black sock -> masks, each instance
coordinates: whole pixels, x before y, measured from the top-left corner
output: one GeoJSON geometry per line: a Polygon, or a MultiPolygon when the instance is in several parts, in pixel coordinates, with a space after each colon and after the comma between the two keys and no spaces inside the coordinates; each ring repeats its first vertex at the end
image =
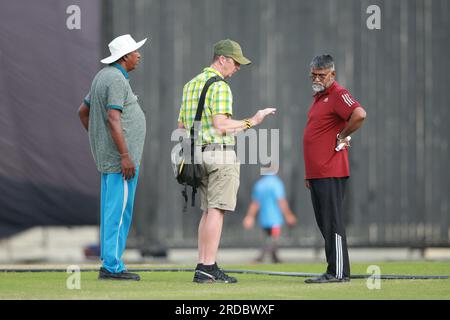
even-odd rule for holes
{"type": "Polygon", "coordinates": [[[208,271],[212,271],[216,269],[217,268],[217,264],[215,263],[211,265],[207,265],[203,264],[203,268],[208,271]]]}
{"type": "Polygon", "coordinates": [[[203,268],[204,265],[202,263],[198,263],[195,269],[195,270],[199,270],[203,268]]]}

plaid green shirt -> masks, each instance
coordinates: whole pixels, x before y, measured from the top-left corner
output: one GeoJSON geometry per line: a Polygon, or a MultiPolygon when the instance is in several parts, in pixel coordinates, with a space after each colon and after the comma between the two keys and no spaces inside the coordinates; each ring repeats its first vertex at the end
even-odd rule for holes
{"type": "MultiPolygon", "coordinates": [[[[228,84],[222,81],[217,81],[210,86],[205,98],[204,111],[202,117],[202,127],[197,141],[197,145],[202,145],[214,143],[235,145],[234,136],[229,135],[225,136],[218,134],[213,126],[213,116],[219,114],[232,115],[232,103],[233,99],[231,90],[228,84]]],[[[202,89],[209,78],[216,76],[224,77],[218,71],[210,67],[204,69],[202,73],[198,75],[190,81],[184,86],[181,106],[178,121],[182,122],[188,133],[194,121],[202,89]]]]}

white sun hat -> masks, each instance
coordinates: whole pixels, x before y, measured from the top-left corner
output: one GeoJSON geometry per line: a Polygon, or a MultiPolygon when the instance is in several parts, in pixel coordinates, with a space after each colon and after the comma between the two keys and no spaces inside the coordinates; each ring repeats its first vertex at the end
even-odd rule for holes
{"type": "Polygon", "coordinates": [[[137,42],[128,34],[117,37],[111,41],[108,46],[111,53],[110,56],[101,60],[101,63],[109,64],[116,61],[125,55],[138,49],[146,42],[147,38],[139,42],[137,42]]]}

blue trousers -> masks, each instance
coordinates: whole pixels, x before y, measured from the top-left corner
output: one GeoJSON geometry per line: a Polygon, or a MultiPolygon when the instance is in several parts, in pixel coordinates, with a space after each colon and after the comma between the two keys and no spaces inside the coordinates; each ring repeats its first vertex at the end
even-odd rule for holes
{"type": "Polygon", "coordinates": [[[125,266],[121,258],[126,246],[126,242],[132,219],[134,199],[138,178],[138,168],[136,168],[136,173],[134,178],[130,180],[125,180],[121,173],[102,173],[101,178],[101,208],[100,231],[100,240],[101,254],[100,258],[103,262],[103,267],[113,273],[118,273],[126,270],[125,266]]]}

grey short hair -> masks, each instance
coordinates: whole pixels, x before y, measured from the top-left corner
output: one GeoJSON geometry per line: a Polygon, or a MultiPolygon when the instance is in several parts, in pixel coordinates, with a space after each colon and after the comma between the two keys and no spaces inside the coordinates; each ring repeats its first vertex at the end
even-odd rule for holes
{"type": "Polygon", "coordinates": [[[333,57],[331,55],[327,54],[323,55],[319,55],[314,57],[310,65],[311,68],[316,69],[331,69],[333,72],[335,68],[333,57]]]}

